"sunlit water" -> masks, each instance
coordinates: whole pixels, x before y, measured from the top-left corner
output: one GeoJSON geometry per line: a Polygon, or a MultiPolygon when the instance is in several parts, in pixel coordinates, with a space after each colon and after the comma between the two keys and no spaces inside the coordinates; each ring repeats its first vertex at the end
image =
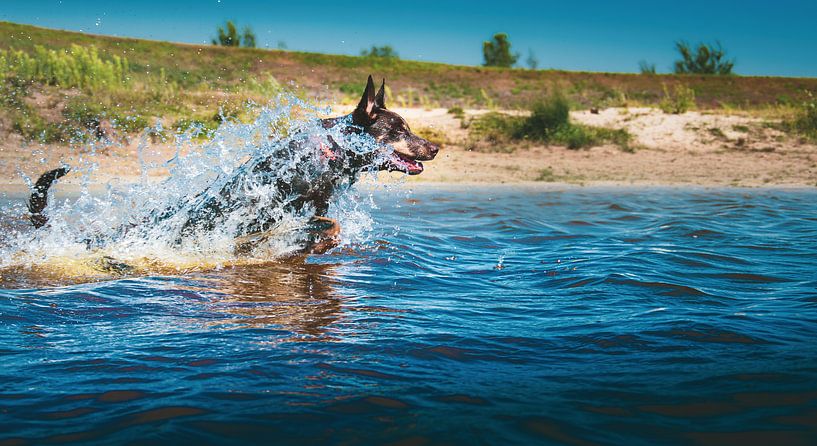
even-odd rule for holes
{"type": "Polygon", "coordinates": [[[365,238],[333,253],[301,262],[254,264],[175,275],[157,275],[76,285],[0,290],[0,439],[31,443],[111,443],[132,440],[226,443],[240,442],[362,444],[390,442],[444,444],[813,444],[817,439],[817,271],[817,193],[810,191],[676,189],[531,188],[515,187],[443,188],[423,187],[413,192],[375,191],[374,227],[365,238]]]}

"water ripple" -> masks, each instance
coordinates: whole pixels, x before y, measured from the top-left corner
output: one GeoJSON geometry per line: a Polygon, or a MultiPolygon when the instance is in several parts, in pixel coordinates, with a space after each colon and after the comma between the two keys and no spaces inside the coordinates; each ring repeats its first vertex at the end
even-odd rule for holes
{"type": "Polygon", "coordinates": [[[146,442],[263,443],[273,438],[280,444],[328,443],[677,444],[814,444],[817,438],[813,420],[817,407],[817,312],[817,210],[813,191],[659,189],[429,188],[406,197],[375,194],[379,209],[372,241],[302,262],[233,266],[195,273],[114,280],[83,284],[60,284],[58,275],[36,276],[38,270],[3,272],[28,276],[0,283],[26,286],[0,291],[0,443],[122,443],[138,438],[146,442]]]}

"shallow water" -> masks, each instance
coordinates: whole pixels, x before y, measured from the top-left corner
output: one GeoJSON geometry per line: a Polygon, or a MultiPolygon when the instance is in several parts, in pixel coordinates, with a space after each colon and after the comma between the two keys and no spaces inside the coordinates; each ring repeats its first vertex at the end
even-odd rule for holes
{"type": "Polygon", "coordinates": [[[814,191],[480,187],[417,190],[412,194],[378,192],[371,240],[307,262],[241,266],[177,276],[156,276],[59,287],[0,290],[0,440],[20,439],[20,444],[49,442],[108,443],[137,439],[237,443],[245,441],[289,443],[520,444],[814,444],[817,438],[817,211],[814,191]]]}

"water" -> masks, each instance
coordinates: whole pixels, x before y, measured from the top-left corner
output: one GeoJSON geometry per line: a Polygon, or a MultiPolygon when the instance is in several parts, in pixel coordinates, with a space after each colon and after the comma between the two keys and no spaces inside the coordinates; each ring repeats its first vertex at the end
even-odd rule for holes
{"type": "MultiPolygon", "coordinates": [[[[352,191],[352,185],[361,180],[375,181],[378,170],[393,154],[393,147],[378,143],[367,133],[348,131],[353,126],[351,116],[322,121],[317,116],[330,113],[284,92],[264,106],[247,104],[248,123],[226,118],[218,129],[201,137],[201,129],[164,129],[160,122],[143,133],[138,151],[142,181],[126,184],[110,181],[103,193],[91,193],[90,183],[96,181],[96,152],[104,143],[79,141],[79,150],[91,152],[68,174],[82,181],[78,197],[51,201],[45,209],[49,225],[32,235],[26,222],[21,229],[14,225],[28,218],[28,210],[22,202],[4,206],[0,213],[8,223],[0,233],[0,269],[24,265],[79,270],[88,263],[89,246],[98,259],[111,257],[141,272],[165,269],[188,270],[254,260],[266,260],[292,256],[307,244],[305,227],[323,201],[304,197],[334,195],[330,216],[343,221],[345,243],[357,241],[370,225],[366,200],[352,191]],[[163,155],[150,143],[158,135],[175,145],[175,154],[167,161],[151,163],[145,160],[163,155]],[[238,238],[261,234],[269,235],[245,254],[236,255],[238,238]],[[160,181],[148,181],[152,172],[167,177],[160,181]]],[[[31,190],[36,180],[22,176],[31,190]]],[[[86,277],[94,272],[84,268],[86,277]]]]}
{"type": "MultiPolygon", "coordinates": [[[[28,443],[118,443],[130,440],[234,443],[246,442],[364,444],[393,442],[403,444],[813,444],[817,439],[817,271],[817,195],[814,191],[493,187],[374,191],[373,229],[363,240],[305,262],[254,263],[172,275],[155,275],[74,285],[0,290],[0,439],[28,443]]],[[[3,271],[5,283],[37,273],[24,269],[3,271]]]]}

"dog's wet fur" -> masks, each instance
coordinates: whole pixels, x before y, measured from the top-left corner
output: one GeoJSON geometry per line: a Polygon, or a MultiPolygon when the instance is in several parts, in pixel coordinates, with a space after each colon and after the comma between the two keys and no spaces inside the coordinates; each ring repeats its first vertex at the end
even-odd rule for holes
{"type": "MultiPolygon", "coordinates": [[[[244,173],[276,187],[281,197],[297,197],[286,205],[289,210],[300,211],[306,208],[314,209],[314,214],[309,223],[307,241],[301,254],[323,253],[337,245],[340,230],[337,221],[326,217],[332,197],[339,186],[353,184],[361,171],[370,166],[376,158],[375,153],[361,154],[341,146],[332,138],[328,136],[329,147],[316,148],[315,153],[328,153],[328,170],[316,179],[302,175],[285,182],[271,175],[265,176],[281,153],[276,153],[261,159],[253,159],[238,168],[244,173]]],[[[344,125],[341,131],[348,134],[365,132],[379,143],[394,148],[391,156],[376,167],[380,170],[399,171],[415,176],[423,171],[422,161],[433,160],[440,149],[437,145],[412,133],[406,121],[398,114],[385,108],[385,80],[376,93],[373,78],[369,76],[365,90],[358,105],[350,115],[321,120],[323,128],[332,128],[338,125],[344,125]]],[[[166,209],[150,219],[156,222],[185,211],[187,215],[178,237],[179,242],[197,232],[211,230],[220,224],[226,211],[234,205],[236,193],[242,186],[243,176],[239,174],[214,194],[200,194],[190,203],[183,203],[174,208],[166,209]]],[[[49,222],[44,213],[47,204],[48,190],[58,179],[69,172],[66,166],[46,172],[38,179],[29,200],[30,222],[38,229],[49,222]]],[[[261,215],[241,225],[236,236],[236,253],[251,252],[254,246],[270,237],[268,232],[276,223],[273,216],[261,215]]],[[[317,144],[308,138],[299,138],[295,136],[281,150],[296,149],[306,144],[317,144]]],[[[91,248],[94,244],[86,241],[91,248]]]]}

